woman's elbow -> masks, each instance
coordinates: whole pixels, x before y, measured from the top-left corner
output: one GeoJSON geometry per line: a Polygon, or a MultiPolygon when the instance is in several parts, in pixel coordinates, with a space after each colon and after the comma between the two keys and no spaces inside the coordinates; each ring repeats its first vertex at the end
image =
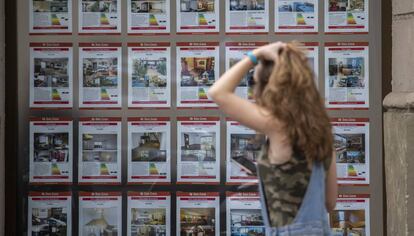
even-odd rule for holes
{"type": "Polygon", "coordinates": [[[326,208],[328,212],[332,212],[336,207],[336,198],[335,200],[331,200],[330,202],[329,199],[326,203],[326,208]]]}

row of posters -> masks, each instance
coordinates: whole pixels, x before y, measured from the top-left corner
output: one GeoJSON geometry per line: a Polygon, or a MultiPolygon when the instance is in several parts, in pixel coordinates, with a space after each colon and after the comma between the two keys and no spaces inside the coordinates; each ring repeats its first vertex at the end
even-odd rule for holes
{"type": "MultiPolygon", "coordinates": [[[[127,197],[127,236],[139,235],[200,235],[217,236],[221,235],[220,228],[220,194],[216,192],[176,192],[176,234],[171,231],[172,220],[171,193],[167,192],[128,192],[127,197]]],[[[68,236],[72,235],[72,194],[68,192],[29,192],[28,203],[28,235],[53,235],[68,236]]],[[[79,231],[77,235],[81,236],[98,235],[122,235],[122,192],[79,192],[79,231]]],[[[241,235],[251,235],[266,236],[266,231],[263,220],[259,194],[255,192],[226,192],[226,235],[232,236],[241,235]]],[[[369,195],[339,195],[336,208],[329,216],[329,220],[333,235],[359,235],[370,236],[370,230],[369,195]]]]}
{"type": "MultiPolygon", "coordinates": [[[[208,89],[219,77],[219,52],[220,48],[218,42],[179,42],[176,46],[176,66],[171,65],[171,43],[128,43],[128,108],[171,108],[171,89],[173,76],[177,81],[177,96],[176,105],[180,108],[189,108],[196,107],[203,108],[216,107],[216,104],[207,96],[208,89]],[[172,76],[172,67],[176,67],[176,74],[172,76]]],[[[369,44],[360,42],[335,43],[325,43],[325,86],[326,108],[331,109],[369,109],[369,44]]],[[[122,43],[79,43],[79,69],[78,73],[79,105],[80,109],[122,109],[122,43]]],[[[30,107],[39,109],[46,108],[73,108],[73,63],[73,45],[69,43],[31,43],[30,64],[30,107]]],[[[243,58],[247,52],[267,43],[264,42],[226,42],[225,47],[225,67],[226,71],[243,58]]],[[[319,59],[319,44],[310,42],[301,44],[308,52],[309,64],[315,71],[315,82],[318,83],[319,59]]],[[[237,94],[248,99],[253,99],[253,70],[250,70],[241,82],[236,90],[237,94]]]]}
{"type": "MultiPolygon", "coordinates": [[[[171,21],[170,12],[172,1],[168,0],[126,0],[128,15],[127,13],[128,34],[169,34],[171,21]]],[[[176,25],[177,33],[218,33],[220,29],[220,7],[224,6],[217,0],[176,0],[176,25]]],[[[121,34],[121,0],[78,0],[79,34],[121,34]]],[[[317,33],[319,21],[318,8],[319,4],[317,0],[274,0],[275,33],[317,33]]],[[[224,4],[226,15],[226,33],[269,33],[269,0],[226,0],[224,4]]],[[[368,12],[368,0],[325,0],[325,33],[367,33],[369,21],[368,12]]],[[[30,0],[30,33],[34,34],[57,33],[72,33],[72,0],[30,0]]]]}
{"type": "MultiPolygon", "coordinates": [[[[177,117],[177,184],[220,184],[220,152],[222,143],[220,139],[220,117],[177,117]]],[[[137,117],[128,119],[128,151],[127,158],[128,174],[127,183],[134,184],[171,183],[171,155],[172,148],[171,139],[171,122],[169,117],[137,117]]],[[[122,119],[112,117],[110,118],[80,118],[79,122],[78,157],[78,184],[121,184],[121,162],[122,156],[121,133],[122,119]]],[[[30,122],[30,183],[35,184],[55,183],[68,184],[72,183],[74,150],[73,145],[73,120],[68,118],[32,118],[30,122]]],[[[337,155],[336,159],[339,184],[351,185],[369,185],[369,165],[370,161],[369,144],[369,120],[363,118],[359,119],[351,118],[333,118],[332,122],[337,155]]],[[[226,184],[257,184],[256,162],[259,157],[264,138],[253,131],[232,120],[226,120],[226,127],[226,165],[226,184]]]]}

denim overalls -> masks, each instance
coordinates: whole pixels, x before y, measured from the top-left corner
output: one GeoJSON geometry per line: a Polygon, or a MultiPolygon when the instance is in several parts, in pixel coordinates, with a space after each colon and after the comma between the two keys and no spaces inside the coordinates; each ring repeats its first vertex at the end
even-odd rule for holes
{"type": "MultiPolygon", "coordinates": [[[[304,198],[296,216],[292,224],[281,227],[271,227],[269,222],[268,211],[265,198],[264,191],[261,181],[259,181],[260,194],[262,205],[262,212],[263,218],[266,228],[266,234],[269,236],[331,236],[331,229],[329,228],[327,211],[325,205],[325,170],[322,163],[318,162],[314,162],[310,179],[304,198]]],[[[259,172],[257,176],[260,176],[259,172]]]]}

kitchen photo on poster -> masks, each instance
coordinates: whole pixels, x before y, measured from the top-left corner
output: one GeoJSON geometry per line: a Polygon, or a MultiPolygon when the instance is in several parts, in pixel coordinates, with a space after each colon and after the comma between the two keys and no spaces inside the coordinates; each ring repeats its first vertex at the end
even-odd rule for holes
{"type": "MultiPolygon", "coordinates": [[[[226,71],[243,59],[249,51],[256,49],[258,47],[263,46],[267,44],[267,42],[226,42],[226,50],[225,48],[226,56],[226,71]]],[[[243,78],[237,87],[235,93],[239,96],[246,99],[253,101],[253,93],[254,81],[253,77],[254,73],[254,68],[251,68],[248,72],[243,78]]]]}
{"type": "Polygon", "coordinates": [[[81,109],[121,109],[122,91],[122,43],[79,43],[79,105],[81,109]]]}
{"type": "Polygon", "coordinates": [[[329,216],[330,227],[332,228],[332,235],[335,236],[351,235],[366,236],[370,236],[370,196],[367,194],[354,194],[350,195],[344,194],[339,194],[337,200],[336,209],[330,213],[329,216]]]}
{"type": "Polygon", "coordinates": [[[318,0],[275,0],[275,33],[318,33],[318,0]]]}
{"type": "Polygon", "coordinates": [[[78,182],[81,184],[90,184],[94,183],[107,184],[121,184],[121,118],[108,117],[92,118],[85,118],[81,117],[79,123],[79,144],[78,177],[78,182]]]}
{"type": "Polygon", "coordinates": [[[30,108],[71,108],[73,103],[73,54],[72,43],[30,43],[30,108]]]}
{"type": "Polygon", "coordinates": [[[325,43],[325,93],[326,107],[329,109],[369,109],[369,48],[368,43],[348,42],[343,43],[325,43]]]}
{"type": "Polygon", "coordinates": [[[220,117],[178,117],[177,132],[177,182],[181,184],[219,184],[220,180],[220,117]]]}
{"type": "Polygon", "coordinates": [[[171,134],[170,117],[134,117],[132,118],[128,118],[128,183],[170,183],[171,181],[171,134]]]}
{"type": "Polygon", "coordinates": [[[177,209],[176,213],[177,225],[177,230],[176,235],[182,235],[180,236],[191,235],[218,236],[220,235],[220,197],[218,192],[177,192],[177,209]]]}
{"type": "Polygon", "coordinates": [[[176,16],[177,26],[177,34],[184,33],[219,33],[219,4],[220,0],[176,0],[177,6],[176,16]]]}
{"type": "Polygon", "coordinates": [[[29,0],[30,14],[30,34],[46,34],[50,33],[57,34],[68,34],[72,33],[72,0],[29,0]]]}
{"type": "Polygon", "coordinates": [[[251,235],[260,236],[265,236],[266,234],[265,226],[261,206],[260,197],[258,192],[226,192],[226,210],[227,220],[226,224],[227,232],[227,236],[251,235]]]}
{"type": "Polygon", "coordinates": [[[318,77],[319,71],[319,43],[315,42],[303,42],[300,47],[306,50],[307,55],[310,68],[313,70],[315,76],[314,77],[315,83],[318,88],[319,86],[319,81],[318,77]]]}
{"type": "Polygon", "coordinates": [[[371,182],[369,180],[370,172],[370,147],[369,143],[370,139],[369,134],[369,119],[365,118],[333,118],[331,119],[334,136],[334,144],[336,152],[337,178],[339,184],[360,185],[367,185],[371,182]]]}
{"type": "Polygon", "coordinates": [[[128,107],[133,108],[167,108],[171,106],[171,67],[170,63],[171,59],[171,52],[170,43],[128,43],[128,107]]]}
{"type": "Polygon", "coordinates": [[[269,30],[269,0],[226,0],[226,33],[267,33],[269,30]]]}
{"type": "Polygon", "coordinates": [[[369,0],[325,0],[325,33],[368,33],[369,29],[369,0]]]}
{"type": "Polygon", "coordinates": [[[170,0],[128,0],[128,34],[158,34],[162,35],[170,33],[170,0]]]}
{"type": "Polygon", "coordinates": [[[79,34],[121,34],[121,0],[79,0],[79,34]]]}
{"type": "Polygon", "coordinates": [[[73,158],[73,126],[71,118],[52,118],[30,118],[30,147],[29,162],[30,184],[60,184],[64,183],[68,184],[72,183],[72,176],[73,172],[72,168],[73,158]]]}
{"type": "Polygon", "coordinates": [[[171,236],[171,193],[167,192],[128,192],[128,219],[127,236],[171,236]]]}
{"type": "Polygon", "coordinates": [[[265,138],[263,135],[259,135],[253,130],[242,125],[238,122],[227,119],[226,123],[227,131],[226,163],[226,183],[239,184],[258,183],[256,166],[261,150],[262,145],[265,143],[265,138]]]}
{"type": "Polygon", "coordinates": [[[31,236],[38,235],[63,236],[72,236],[72,199],[71,192],[28,192],[28,209],[27,222],[28,224],[27,235],[31,236]]]}
{"type": "Polygon", "coordinates": [[[177,43],[177,58],[176,62],[177,74],[177,107],[185,108],[198,107],[218,107],[207,95],[209,89],[219,77],[219,42],[199,42],[197,43],[177,43]]]}
{"type": "Polygon", "coordinates": [[[122,235],[122,196],[121,192],[79,192],[79,236],[103,235],[120,236],[122,235]]]}

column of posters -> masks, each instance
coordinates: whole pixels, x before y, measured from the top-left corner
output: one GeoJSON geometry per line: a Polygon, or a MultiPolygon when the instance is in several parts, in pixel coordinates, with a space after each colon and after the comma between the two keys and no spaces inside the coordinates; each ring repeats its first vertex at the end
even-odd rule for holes
{"type": "Polygon", "coordinates": [[[79,0],[79,34],[92,34],[96,33],[101,34],[121,34],[121,0],[106,0],[102,1],[90,0],[79,0]]]}
{"type": "Polygon", "coordinates": [[[80,118],[79,127],[79,156],[78,179],[79,183],[84,184],[98,183],[105,184],[120,184],[121,182],[121,118],[107,118],[80,118]]]}
{"type": "Polygon", "coordinates": [[[47,235],[72,236],[72,204],[71,206],[72,198],[70,192],[29,192],[28,197],[28,226],[27,235],[47,235]]]}
{"type": "Polygon", "coordinates": [[[129,60],[128,67],[128,106],[131,108],[166,108],[171,106],[171,71],[170,64],[171,52],[170,43],[128,43],[128,56],[129,60]]]}
{"type": "Polygon", "coordinates": [[[178,117],[177,138],[177,183],[208,184],[219,184],[220,180],[220,117],[178,117]]]}
{"type": "Polygon", "coordinates": [[[336,159],[337,167],[338,183],[343,184],[369,184],[370,168],[369,169],[370,157],[370,149],[369,143],[370,139],[369,134],[369,120],[366,118],[331,118],[334,136],[334,143],[336,151],[336,159]]]}
{"type": "Polygon", "coordinates": [[[370,199],[368,194],[362,194],[350,195],[340,194],[338,196],[337,203],[336,207],[334,211],[330,213],[329,217],[330,221],[330,226],[332,229],[332,236],[357,235],[370,236],[370,199]]]}
{"type": "Polygon", "coordinates": [[[177,61],[176,59],[177,67],[177,107],[216,107],[216,105],[207,95],[208,89],[219,77],[219,42],[199,42],[195,43],[187,42],[177,43],[177,61]]]}
{"type": "Polygon", "coordinates": [[[369,29],[368,27],[369,23],[369,9],[368,0],[325,0],[325,32],[330,33],[368,33],[369,29]]]}
{"type": "Polygon", "coordinates": [[[233,192],[226,192],[226,204],[227,226],[226,224],[227,232],[227,236],[244,235],[266,236],[266,231],[262,214],[262,210],[259,193],[257,192],[241,192],[237,193],[233,192]]]}
{"type": "Polygon", "coordinates": [[[299,1],[295,0],[275,0],[275,33],[318,33],[318,0],[303,0],[299,1]]]}
{"type": "Polygon", "coordinates": [[[122,236],[122,197],[121,192],[79,192],[79,236],[101,235],[122,236]]]}
{"type": "Polygon", "coordinates": [[[226,33],[267,33],[269,30],[269,0],[226,0],[226,33]]]}
{"type": "Polygon", "coordinates": [[[154,0],[150,1],[144,0],[128,0],[128,34],[152,34],[161,35],[170,33],[170,0],[154,0]]]}
{"type": "Polygon", "coordinates": [[[142,235],[171,236],[171,197],[169,192],[128,192],[128,220],[127,235],[130,236],[142,235]]]}
{"type": "Polygon", "coordinates": [[[72,184],[73,143],[73,130],[72,119],[68,118],[30,118],[30,160],[29,165],[30,179],[30,183],[41,184],[61,183],[72,184]]]}
{"type": "Polygon", "coordinates": [[[326,107],[329,109],[369,109],[369,49],[367,42],[336,42],[334,43],[325,43],[325,85],[326,107]]]}
{"type": "Polygon", "coordinates": [[[73,58],[72,43],[30,43],[30,108],[71,108],[73,100],[73,58]]]}
{"type": "Polygon", "coordinates": [[[72,31],[72,0],[30,0],[29,8],[30,6],[30,33],[33,34],[58,33],[59,34],[70,34],[72,31]]]}
{"type": "Polygon", "coordinates": [[[176,215],[177,223],[177,235],[197,235],[220,236],[220,198],[218,192],[177,192],[177,211],[176,215]]]}
{"type": "MultiPolygon", "coordinates": [[[[243,59],[249,51],[251,51],[258,47],[262,46],[267,44],[267,42],[226,42],[226,71],[230,69],[234,65],[243,59]]],[[[254,67],[248,71],[248,72],[244,77],[234,92],[239,96],[246,99],[253,100],[253,88],[254,82],[253,78],[254,72],[254,67]]]]}
{"type": "Polygon", "coordinates": [[[177,29],[177,33],[219,33],[219,0],[176,0],[177,11],[176,12],[177,29]]]}
{"type": "Polygon", "coordinates": [[[319,82],[318,78],[319,66],[319,43],[315,42],[305,42],[303,43],[302,44],[302,48],[307,50],[307,55],[309,62],[310,67],[312,68],[315,74],[315,83],[317,87],[319,82]]]}
{"type": "Polygon", "coordinates": [[[122,52],[121,43],[79,43],[79,104],[80,108],[121,108],[121,93],[122,83],[121,74],[122,68],[122,52]]]}
{"type": "Polygon", "coordinates": [[[170,117],[138,117],[136,118],[128,118],[128,183],[167,183],[171,182],[171,136],[170,117]]]}
{"type": "Polygon", "coordinates": [[[226,171],[227,175],[226,179],[226,183],[237,184],[256,183],[258,182],[257,177],[256,163],[260,153],[262,144],[265,142],[263,135],[259,135],[253,130],[241,125],[239,122],[233,121],[228,119],[226,123],[227,129],[227,137],[226,160],[226,171]]]}

